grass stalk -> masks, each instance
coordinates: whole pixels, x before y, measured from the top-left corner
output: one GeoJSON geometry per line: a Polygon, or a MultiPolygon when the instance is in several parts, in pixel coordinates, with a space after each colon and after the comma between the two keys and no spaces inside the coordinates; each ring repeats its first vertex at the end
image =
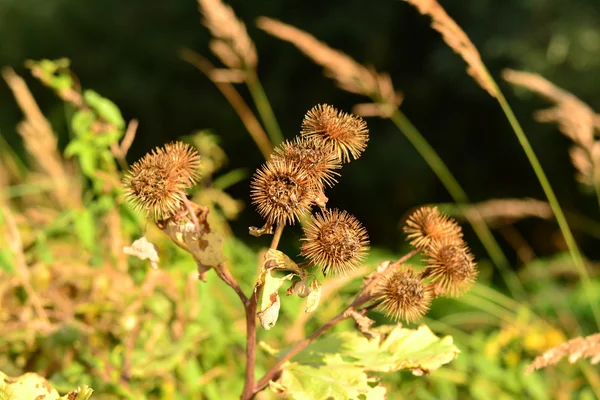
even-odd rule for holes
{"type": "Polygon", "coordinates": [[[551,207],[563,236],[583,285],[586,296],[589,302],[595,319],[596,324],[600,329],[600,315],[598,304],[594,301],[593,290],[590,277],[584,263],[583,258],[568,224],[565,216],[553,190],[547,177],[534,151],[521,126],[506,99],[489,73],[491,81],[496,85],[497,93],[496,97],[517,138],[527,157],[539,181],[551,207]]]}
{"type": "MultiPolygon", "coordinates": [[[[443,161],[419,131],[405,115],[399,109],[392,114],[391,119],[401,132],[402,132],[421,155],[440,180],[453,199],[462,210],[465,210],[470,201],[466,193],[443,161]]],[[[482,243],[494,263],[498,268],[507,286],[513,297],[520,300],[524,300],[526,296],[524,288],[517,275],[511,268],[510,264],[490,230],[486,223],[480,218],[473,218],[470,214],[465,212],[464,214],[482,243]]]]}
{"type": "Polygon", "coordinates": [[[276,146],[282,142],[284,138],[267,96],[255,72],[255,71],[249,69],[246,71],[247,75],[246,83],[268,135],[273,146],[276,146]]]}

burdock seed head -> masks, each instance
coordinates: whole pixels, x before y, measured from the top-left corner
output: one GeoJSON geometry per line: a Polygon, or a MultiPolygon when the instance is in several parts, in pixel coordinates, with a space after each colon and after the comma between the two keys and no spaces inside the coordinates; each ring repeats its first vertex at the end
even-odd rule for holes
{"type": "Polygon", "coordinates": [[[408,265],[402,265],[393,274],[383,277],[377,289],[377,299],[382,300],[381,306],[389,317],[395,320],[402,320],[409,323],[419,319],[426,314],[429,309],[433,297],[433,293],[430,287],[424,283],[420,276],[414,272],[412,266],[408,265]]]}
{"type": "Polygon", "coordinates": [[[313,138],[317,141],[331,146],[343,162],[349,162],[352,158],[357,159],[365,149],[369,140],[368,131],[365,121],[360,117],[342,112],[327,104],[318,105],[309,110],[304,119],[302,125],[301,135],[307,137],[313,138]]]}
{"type": "Polygon", "coordinates": [[[364,259],[368,250],[368,238],[366,230],[355,217],[345,211],[334,209],[325,211],[312,217],[311,221],[304,229],[304,242],[301,248],[301,254],[306,257],[313,263],[322,267],[324,275],[331,271],[333,275],[346,274],[355,269],[358,264],[364,259]]]}
{"type": "Polygon", "coordinates": [[[451,297],[456,297],[465,293],[473,284],[478,274],[476,264],[466,244],[446,239],[433,240],[423,252],[428,258],[426,261],[428,265],[422,275],[431,279],[437,286],[441,290],[441,294],[451,297]]]}
{"type": "Polygon", "coordinates": [[[157,220],[167,218],[175,214],[181,207],[185,193],[198,179],[199,156],[195,149],[180,142],[176,142],[154,150],[132,165],[124,180],[126,198],[133,205],[135,209],[157,220]]]}
{"type": "Polygon", "coordinates": [[[340,174],[334,170],[341,168],[341,161],[331,145],[320,143],[313,138],[307,137],[297,137],[293,140],[284,142],[273,151],[272,159],[282,158],[298,164],[315,183],[316,185],[332,187],[337,182],[336,177],[340,174]]]}
{"type": "Polygon", "coordinates": [[[165,145],[162,149],[158,149],[167,158],[173,162],[180,173],[189,182],[190,186],[194,185],[200,178],[200,156],[195,148],[183,142],[174,142],[165,145]]]}
{"type": "Polygon", "coordinates": [[[410,216],[406,222],[404,230],[408,235],[408,239],[411,240],[410,244],[416,248],[422,250],[426,248],[432,240],[446,239],[450,241],[461,242],[463,236],[461,227],[452,219],[447,216],[440,213],[437,207],[421,207],[410,216]]]}
{"type": "Polygon", "coordinates": [[[307,174],[294,162],[284,159],[272,159],[263,165],[254,175],[251,182],[251,194],[252,202],[256,205],[258,213],[270,224],[294,224],[299,217],[309,211],[317,189],[307,174]]]}

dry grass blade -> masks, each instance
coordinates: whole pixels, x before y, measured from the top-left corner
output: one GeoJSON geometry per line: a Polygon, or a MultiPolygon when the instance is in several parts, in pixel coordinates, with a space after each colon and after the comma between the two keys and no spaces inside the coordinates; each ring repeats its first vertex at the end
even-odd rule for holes
{"type": "Polygon", "coordinates": [[[590,186],[596,185],[600,174],[600,143],[595,139],[595,135],[600,131],[600,117],[592,108],[570,93],[556,86],[538,74],[520,71],[505,70],[503,76],[506,81],[515,85],[523,87],[546,98],[555,103],[554,107],[536,112],[535,117],[538,122],[557,122],[560,131],[574,142],[574,146],[570,150],[570,154],[573,164],[578,171],[577,178],[580,182],[590,186]]]}
{"type": "Polygon", "coordinates": [[[476,204],[466,209],[467,218],[474,217],[478,217],[483,219],[490,224],[496,224],[504,222],[513,223],[522,219],[529,218],[552,219],[553,215],[551,208],[547,202],[542,201],[530,198],[520,199],[512,199],[493,199],[476,204]]]}
{"type": "Polygon", "coordinates": [[[42,113],[23,79],[10,68],[5,68],[1,71],[3,77],[12,91],[26,119],[17,125],[17,130],[23,139],[25,147],[42,171],[49,176],[56,188],[54,195],[61,205],[65,207],[71,206],[77,197],[72,195],[73,188],[69,188],[69,178],[57,147],[57,137],[51,126],[42,113]]]}
{"type": "Polygon", "coordinates": [[[511,84],[523,87],[546,98],[552,102],[556,103],[555,107],[545,110],[536,113],[536,119],[541,122],[554,122],[558,123],[560,131],[574,142],[583,147],[588,147],[594,141],[594,131],[597,127],[599,116],[586,104],[570,93],[556,86],[538,74],[520,71],[510,70],[505,70],[503,74],[504,79],[511,84]]]}
{"type": "Polygon", "coordinates": [[[214,80],[214,72],[216,69],[210,62],[199,54],[189,49],[183,49],[181,52],[181,57],[188,62],[193,65],[212,80],[233,108],[259,148],[265,159],[269,159],[271,153],[273,148],[267,134],[244,99],[230,82],[226,82],[214,80]]]}
{"type": "Polygon", "coordinates": [[[14,217],[8,205],[2,202],[0,198],[0,214],[6,225],[6,235],[8,244],[14,256],[15,267],[19,280],[27,294],[28,298],[41,321],[46,327],[50,327],[50,322],[42,301],[34,289],[31,284],[31,277],[30,270],[27,264],[22,244],[21,235],[19,231],[14,217]]]}
{"type": "Polygon", "coordinates": [[[600,361],[600,333],[598,333],[584,338],[580,337],[573,339],[547,351],[542,355],[537,357],[528,367],[524,373],[529,374],[534,371],[548,366],[557,364],[562,359],[568,356],[569,363],[573,363],[582,358],[591,358],[590,363],[595,364],[600,361]]]}
{"type": "Polygon", "coordinates": [[[338,85],[344,90],[377,99],[377,104],[370,107],[361,104],[361,109],[365,109],[370,115],[376,114],[387,117],[398,107],[402,98],[394,89],[390,76],[386,73],[379,73],[358,63],[346,54],[340,51],[331,48],[308,33],[282,22],[266,17],[260,17],[257,21],[258,27],[275,37],[293,44],[316,63],[325,68],[327,75],[337,81],[338,85]]]}
{"type": "Polygon", "coordinates": [[[403,0],[415,7],[422,15],[429,15],[432,19],[432,28],[439,32],[448,46],[461,56],[468,66],[467,73],[485,90],[493,97],[497,97],[497,88],[490,76],[481,59],[479,52],[459,25],[449,16],[441,5],[435,0],[403,0]]]}
{"type": "Polygon", "coordinates": [[[214,54],[226,65],[231,68],[243,69],[248,68],[255,68],[257,64],[257,55],[255,47],[247,32],[245,25],[236,16],[231,7],[227,6],[220,0],[198,0],[200,11],[204,17],[203,22],[211,32],[215,39],[211,42],[210,47],[214,54]]]}

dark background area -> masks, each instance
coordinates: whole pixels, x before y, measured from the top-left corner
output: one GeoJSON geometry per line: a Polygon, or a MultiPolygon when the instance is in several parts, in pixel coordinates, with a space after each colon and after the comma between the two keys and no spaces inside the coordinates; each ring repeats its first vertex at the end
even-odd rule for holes
{"type": "MultiPolygon", "coordinates": [[[[317,103],[328,103],[347,111],[366,99],[340,90],[316,66],[293,46],[269,36],[254,26],[255,19],[264,14],[301,28],[364,63],[391,74],[395,87],[406,96],[401,108],[436,149],[474,202],[500,197],[545,197],[529,164],[498,104],[465,73],[465,63],[444,44],[438,33],[429,28],[429,20],[407,4],[398,0],[356,1],[233,1],[228,2],[246,25],[259,53],[258,73],[284,133],[289,139],[298,133],[304,113],[317,103]]],[[[70,57],[73,68],[84,88],[92,88],[118,104],[126,119],[137,118],[141,124],[129,157],[132,162],[153,147],[201,129],[210,129],[221,137],[221,143],[230,159],[229,168],[246,168],[249,176],[263,159],[231,107],[209,79],[179,57],[178,51],[185,46],[209,57],[209,32],[202,25],[195,0],[156,1],[0,0],[0,66],[10,65],[26,78],[40,105],[66,143],[64,106],[54,94],[30,77],[23,65],[26,59],[70,57]]],[[[510,67],[539,73],[589,103],[594,109],[600,109],[600,2],[596,0],[446,0],[441,3],[481,51],[482,58],[500,84],[525,129],[564,208],[577,211],[597,219],[599,211],[595,197],[583,194],[573,177],[575,173],[568,156],[569,141],[558,132],[555,125],[541,125],[532,120],[532,111],[548,105],[534,95],[514,90],[499,79],[503,68],[510,67]]],[[[367,120],[371,133],[370,145],[362,158],[344,167],[340,183],[328,192],[331,205],[354,213],[367,227],[374,245],[397,250],[403,239],[397,225],[414,205],[452,200],[426,164],[390,121],[373,118],[367,120]]],[[[15,127],[22,116],[7,86],[0,82],[0,134],[18,151],[23,151],[15,127]]],[[[554,252],[555,223],[543,221],[525,221],[517,225],[541,256],[554,252]]],[[[262,223],[250,205],[232,226],[245,239],[248,226],[262,223]]],[[[248,179],[229,190],[234,196],[248,201],[248,179]]],[[[578,237],[586,254],[600,253],[592,238],[578,237]]],[[[473,242],[476,253],[484,257],[484,252],[473,242]]],[[[238,88],[250,102],[244,85],[238,88]]]]}

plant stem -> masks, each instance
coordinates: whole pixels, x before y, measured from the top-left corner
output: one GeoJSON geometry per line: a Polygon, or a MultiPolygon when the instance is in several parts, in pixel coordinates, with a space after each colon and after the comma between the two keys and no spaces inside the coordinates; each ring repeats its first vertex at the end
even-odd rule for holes
{"type": "MultiPolygon", "coordinates": [[[[245,307],[246,321],[246,361],[245,382],[243,391],[241,397],[242,400],[247,400],[253,398],[256,392],[255,377],[256,349],[257,336],[256,329],[257,305],[263,286],[262,281],[258,280],[249,299],[245,307]]],[[[277,249],[285,224],[279,224],[275,230],[271,244],[270,249],[277,249]]],[[[265,267],[261,265],[261,271],[265,267]]]]}
{"type": "Polygon", "coordinates": [[[353,310],[353,306],[348,306],[348,307],[314,332],[308,337],[299,343],[284,356],[277,361],[269,370],[257,383],[253,394],[251,398],[266,387],[268,384],[281,370],[282,365],[297,354],[315,340],[326,331],[344,319],[348,318],[348,313],[353,310]]]}
{"type": "Polygon", "coordinates": [[[374,274],[371,279],[361,290],[351,304],[308,337],[295,345],[292,349],[279,359],[256,384],[255,389],[252,395],[249,399],[253,398],[256,394],[265,388],[268,384],[280,371],[284,363],[288,361],[305,348],[322,334],[338,323],[345,319],[350,317],[352,312],[362,305],[371,300],[373,296],[369,290],[376,281],[392,268],[405,262],[413,256],[418,253],[418,250],[414,249],[399,259],[389,264],[386,269],[374,274]]]}
{"type": "Polygon", "coordinates": [[[265,92],[254,70],[248,69],[246,72],[247,76],[246,83],[258,111],[269,136],[271,142],[275,147],[284,140],[282,133],[265,92]]]}
{"type": "MultiPolygon", "coordinates": [[[[503,94],[496,85],[497,99],[530,163],[539,181],[551,207],[569,250],[577,271],[582,281],[583,287],[592,310],[597,326],[600,327],[600,312],[597,304],[593,296],[593,290],[588,272],[584,264],[582,256],[559,203],[547,177],[534,151],[521,126],[503,94]]],[[[495,83],[488,72],[491,80],[495,83]]]]}
{"type": "MultiPolygon", "coordinates": [[[[255,374],[256,352],[256,315],[258,294],[253,292],[245,309],[246,319],[246,361],[245,382],[241,398],[243,400],[252,398],[255,390],[255,374]]],[[[258,286],[254,290],[259,289],[258,286]]]]}
{"type": "MultiPolygon", "coordinates": [[[[470,202],[466,193],[452,174],[447,166],[419,131],[411,122],[399,109],[392,114],[391,119],[398,128],[402,132],[421,155],[440,180],[448,192],[462,211],[466,211],[466,207],[470,202]]],[[[500,247],[484,220],[470,212],[464,212],[465,216],[473,228],[494,263],[498,268],[505,282],[513,297],[523,300],[526,296],[524,288],[500,247]]]]}

